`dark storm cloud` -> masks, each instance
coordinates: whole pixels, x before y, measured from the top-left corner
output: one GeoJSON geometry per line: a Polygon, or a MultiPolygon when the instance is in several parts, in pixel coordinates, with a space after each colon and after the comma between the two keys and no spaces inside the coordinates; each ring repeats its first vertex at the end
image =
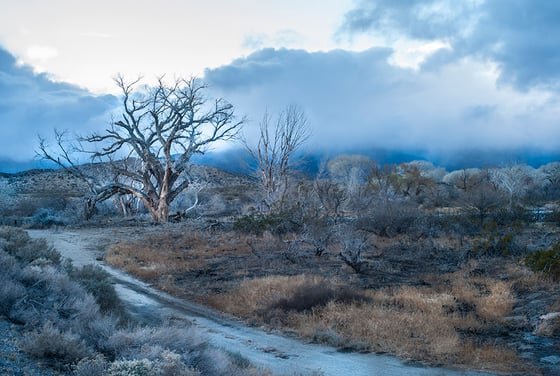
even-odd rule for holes
{"type": "Polygon", "coordinates": [[[37,147],[38,134],[44,137],[52,137],[54,129],[67,130],[72,133],[86,133],[94,129],[99,129],[105,127],[110,119],[108,113],[116,104],[114,96],[95,96],[87,91],[69,84],[53,82],[49,77],[43,74],[35,74],[30,67],[18,65],[15,58],[0,47],[0,159],[25,160],[32,158],[37,147]]]}
{"type": "MultiPolygon", "coordinates": [[[[512,83],[518,88],[524,90],[534,86],[542,86],[556,89],[560,88],[560,72],[558,68],[560,60],[560,1],[506,0],[473,1],[465,0],[361,0],[354,9],[347,13],[342,31],[351,33],[376,32],[398,34],[421,40],[442,40],[450,43],[452,51],[442,51],[446,59],[473,56],[494,61],[498,64],[501,74],[499,79],[503,82],[512,83]]],[[[435,56],[441,61],[442,56],[435,56]]]]}
{"type": "Polygon", "coordinates": [[[463,62],[443,66],[436,72],[400,68],[387,63],[392,51],[388,49],[372,49],[362,52],[335,51],[311,53],[299,50],[283,50],[266,49],[234,61],[228,65],[207,71],[205,78],[215,92],[229,100],[243,113],[247,113],[252,121],[245,130],[249,135],[255,137],[257,125],[265,110],[275,113],[288,104],[298,104],[305,110],[313,127],[313,136],[308,143],[309,147],[336,149],[375,147],[437,151],[450,151],[467,147],[496,148],[534,147],[551,148],[560,146],[560,131],[555,125],[559,114],[554,103],[513,90],[495,88],[494,76],[487,74],[487,66],[470,62],[463,62]]]}

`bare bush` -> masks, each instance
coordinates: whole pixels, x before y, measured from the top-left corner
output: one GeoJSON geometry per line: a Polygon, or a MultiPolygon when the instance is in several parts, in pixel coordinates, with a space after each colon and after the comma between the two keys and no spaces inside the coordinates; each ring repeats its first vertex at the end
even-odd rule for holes
{"type": "Polygon", "coordinates": [[[415,228],[417,221],[421,216],[421,213],[416,205],[408,201],[376,201],[369,209],[359,214],[358,221],[356,225],[359,229],[369,232],[373,232],[377,235],[385,237],[392,237],[397,235],[406,233],[410,234],[415,228]]]}
{"type": "Polygon", "coordinates": [[[348,228],[339,231],[340,243],[341,241],[342,249],[338,257],[346,264],[352,268],[357,273],[361,273],[366,263],[362,254],[368,247],[368,241],[365,233],[358,231],[352,231],[348,228]]]}

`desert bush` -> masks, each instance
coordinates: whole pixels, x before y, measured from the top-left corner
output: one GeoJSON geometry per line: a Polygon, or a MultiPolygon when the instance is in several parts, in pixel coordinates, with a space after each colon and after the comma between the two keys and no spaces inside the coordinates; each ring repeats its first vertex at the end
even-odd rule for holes
{"type": "Polygon", "coordinates": [[[41,208],[32,216],[31,221],[31,228],[47,228],[53,226],[66,224],[66,223],[60,212],[55,211],[54,209],[48,208],[41,208]]]}
{"type": "Polygon", "coordinates": [[[84,287],[86,291],[93,295],[102,312],[105,313],[112,313],[120,315],[124,315],[124,308],[111,281],[109,273],[105,271],[99,266],[91,264],[89,265],[85,265],[78,269],[70,267],[68,269],[70,277],[84,287]]]}
{"type": "Polygon", "coordinates": [[[0,226],[0,239],[5,239],[0,244],[4,251],[14,256],[19,260],[25,263],[29,263],[39,259],[45,259],[55,264],[60,264],[61,260],[61,254],[47,244],[46,240],[42,239],[31,239],[26,231],[21,229],[5,226],[0,226]]]}
{"type": "Polygon", "coordinates": [[[54,361],[52,362],[74,363],[84,358],[93,356],[94,352],[76,333],[62,331],[51,322],[46,322],[41,328],[25,333],[24,334],[18,344],[21,349],[34,357],[54,361]]]}
{"type": "Polygon", "coordinates": [[[378,202],[374,204],[365,212],[360,214],[358,218],[357,227],[384,237],[392,237],[400,234],[409,233],[415,230],[415,225],[417,221],[422,215],[421,211],[412,203],[407,201],[388,201],[384,202],[378,202]]]}
{"type": "Polygon", "coordinates": [[[181,360],[181,356],[173,352],[167,351],[163,351],[160,358],[156,360],[144,359],[119,360],[110,364],[106,371],[103,375],[110,376],[200,376],[200,372],[192,368],[185,365],[181,360]]]}
{"type": "Polygon", "coordinates": [[[122,360],[113,362],[109,367],[107,372],[107,376],[157,376],[157,374],[153,363],[149,360],[145,359],[138,360],[122,360]]]}
{"type": "Polygon", "coordinates": [[[108,363],[105,357],[101,353],[94,356],[81,359],[74,367],[74,376],[106,376],[106,372],[108,367],[108,363]]]}
{"type": "Polygon", "coordinates": [[[0,315],[10,316],[10,313],[15,303],[25,296],[26,291],[24,287],[21,283],[9,279],[5,279],[0,277],[0,315]]]}
{"type": "Polygon", "coordinates": [[[172,325],[165,325],[157,328],[141,327],[132,329],[121,329],[114,332],[107,341],[107,345],[108,349],[115,358],[130,358],[135,356],[143,347],[147,348],[155,346],[159,348],[174,351],[183,351],[186,349],[192,349],[205,346],[205,342],[194,329],[188,327],[172,325]]]}
{"type": "Polygon", "coordinates": [[[525,263],[534,271],[538,272],[542,272],[550,276],[556,280],[560,280],[560,243],[557,243],[550,248],[546,250],[540,250],[526,256],[525,259],[525,263]]]}
{"type": "Polygon", "coordinates": [[[3,246],[4,239],[0,239],[0,265],[2,265],[2,272],[1,276],[7,280],[18,279],[20,275],[21,271],[20,265],[15,257],[2,250],[3,246]]]}
{"type": "Polygon", "coordinates": [[[346,229],[346,231],[341,231],[339,237],[341,237],[340,241],[342,249],[338,257],[347,265],[351,267],[356,273],[361,273],[366,263],[362,254],[368,247],[368,243],[366,234],[361,232],[350,229],[346,229]]]}
{"type": "Polygon", "coordinates": [[[173,325],[165,325],[157,328],[148,328],[122,329],[115,332],[108,341],[111,355],[118,359],[146,359],[152,366],[151,371],[158,375],[198,375],[198,372],[205,375],[236,375],[244,368],[234,362],[233,358],[223,351],[208,346],[195,330],[189,327],[173,325]]]}
{"type": "Polygon", "coordinates": [[[199,376],[200,374],[197,370],[184,364],[181,356],[175,352],[165,350],[160,354],[160,358],[157,363],[158,375],[165,376],[199,376]]]}
{"type": "Polygon", "coordinates": [[[287,214],[280,214],[276,213],[270,214],[262,214],[259,213],[255,214],[248,214],[235,219],[234,224],[234,230],[247,234],[251,234],[261,236],[266,230],[276,235],[281,235],[291,231],[297,230],[298,226],[290,220],[290,216],[287,214]]]}

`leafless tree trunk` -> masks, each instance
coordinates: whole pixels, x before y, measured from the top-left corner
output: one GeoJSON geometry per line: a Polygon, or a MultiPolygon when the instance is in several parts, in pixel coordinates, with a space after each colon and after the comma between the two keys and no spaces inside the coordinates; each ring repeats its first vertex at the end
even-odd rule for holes
{"type": "MultiPolygon", "coordinates": [[[[120,76],[114,80],[122,92],[123,113],[120,118],[112,122],[111,126],[102,133],[95,133],[80,139],[81,144],[91,145],[93,149],[80,148],[82,152],[90,153],[94,160],[111,163],[114,173],[115,179],[107,184],[94,189],[93,203],[116,194],[133,195],[143,203],[156,222],[164,222],[168,220],[170,203],[191,183],[188,173],[191,157],[196,153],[203,153],[207,146],[218,140],[228,140],[236,136],[245,119],[237,120],[232,105],[221,98],[209,103],[202,94],[207,87],[197,79],[177,79],[169,85],[161,77],[156,86],[147,90],[139,87],[141,79],[128,83],[120,76]]],[[[75,166],[71,162],[68,154],[63,148],[62,157],[51,154],[43,141],[41,147],[41,155],[67,168],[75,166]]]]}
{"type": "Polygon", "coordinates": [[[294,153],[310,135],[306,117],[303,111],[296,106],[290,105],[277,118],[275,123],[266,112],[260,124],[260,137],[256,149],[246,145],[252,157],[256,160],[258,172],[260,176],[265,195],[265,203],[269,211],[276,209],[282,204],[288,187],[289,170],[292,166],[294,153]]]}

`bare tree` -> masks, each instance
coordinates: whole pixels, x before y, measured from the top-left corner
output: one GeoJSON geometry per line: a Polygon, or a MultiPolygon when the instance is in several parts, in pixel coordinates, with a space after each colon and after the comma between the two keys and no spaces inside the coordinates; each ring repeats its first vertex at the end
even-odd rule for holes
{"type": "Polygon", "coordinates": [[[109,182],[119,178],[114,174],[107,174],[107,170],[100,165],[93,163],[81,164],[79,158],[74,155],[83,149],[79,142],[74,142],[79,140],[70,140],[67,133],[55,130],[55,138],[56,146],[52,147],[48,145],[46,139],[39,137],[39,150],[38,155],[43,158],[51,161],[63,168],[75,177],[85,183],[88,190],[84,202],[84,218],[87,220],[91,219],[94,214],[96,208],[96,204],[108,199],[117,194],[106,188],[109,182]]]}
{"type": "Polygon", "coordinates": [[[274,210],[283,202],[288,186],[289,171],[294,162],[293,157],[296,150],[306,141],[310,134],[306,116],[298,106],[290,105],[273,121],[270,115],[266,112],[260,124],[260,137],[256,149],[246,144],[248,150],[252,157],[257,163],[257,168],[265,194],[265,204],[268,210],[274,210]]]}
{"type": "Polygon", "coordinates": [[[533,169],[531,167],[524,165],[514,165],[497,169],[490,170],[492,182],[500,189],[507,193],[509,200],[508,204],[511,210],[519,199],[523,197],[533,184],[533,169]]]}
{"type": "MultiPolygon", "coordinates": [[[[88,199],[97,202],[117,194],[129,194],[139,199],[149,211],[155,221],[164,222],[168,221],[170,203],[192,183],[188,173],[191,157],[196,153],[203,153],[209,145],[217,141],[231,139],[236,136],[244,120],[235,118],[233,106],[222,98],[209,102],[203,95],[206,86],[196,78],[187,79],[179,78],[168,84],[161,77],[153,88],[147,88],[140,86],[141,79],[128,83],[120,76],[114,80],[122,92],[123,113],[119,119],[112,121],[111,126],[102,133],[96,133],[80,138],[80,145],[90,145],[91,149],[81,147],[79,151],[90,153],[92,159],[110,163],[116,177],[106,185],[93,189],[94,195],[88,199]]],[[[66,168],[75,169],[76,165],[72,163],[69,155],[64,148],[58,155],[51,154],[43,140],[40,147],[42,156],[66,168]]]]}

